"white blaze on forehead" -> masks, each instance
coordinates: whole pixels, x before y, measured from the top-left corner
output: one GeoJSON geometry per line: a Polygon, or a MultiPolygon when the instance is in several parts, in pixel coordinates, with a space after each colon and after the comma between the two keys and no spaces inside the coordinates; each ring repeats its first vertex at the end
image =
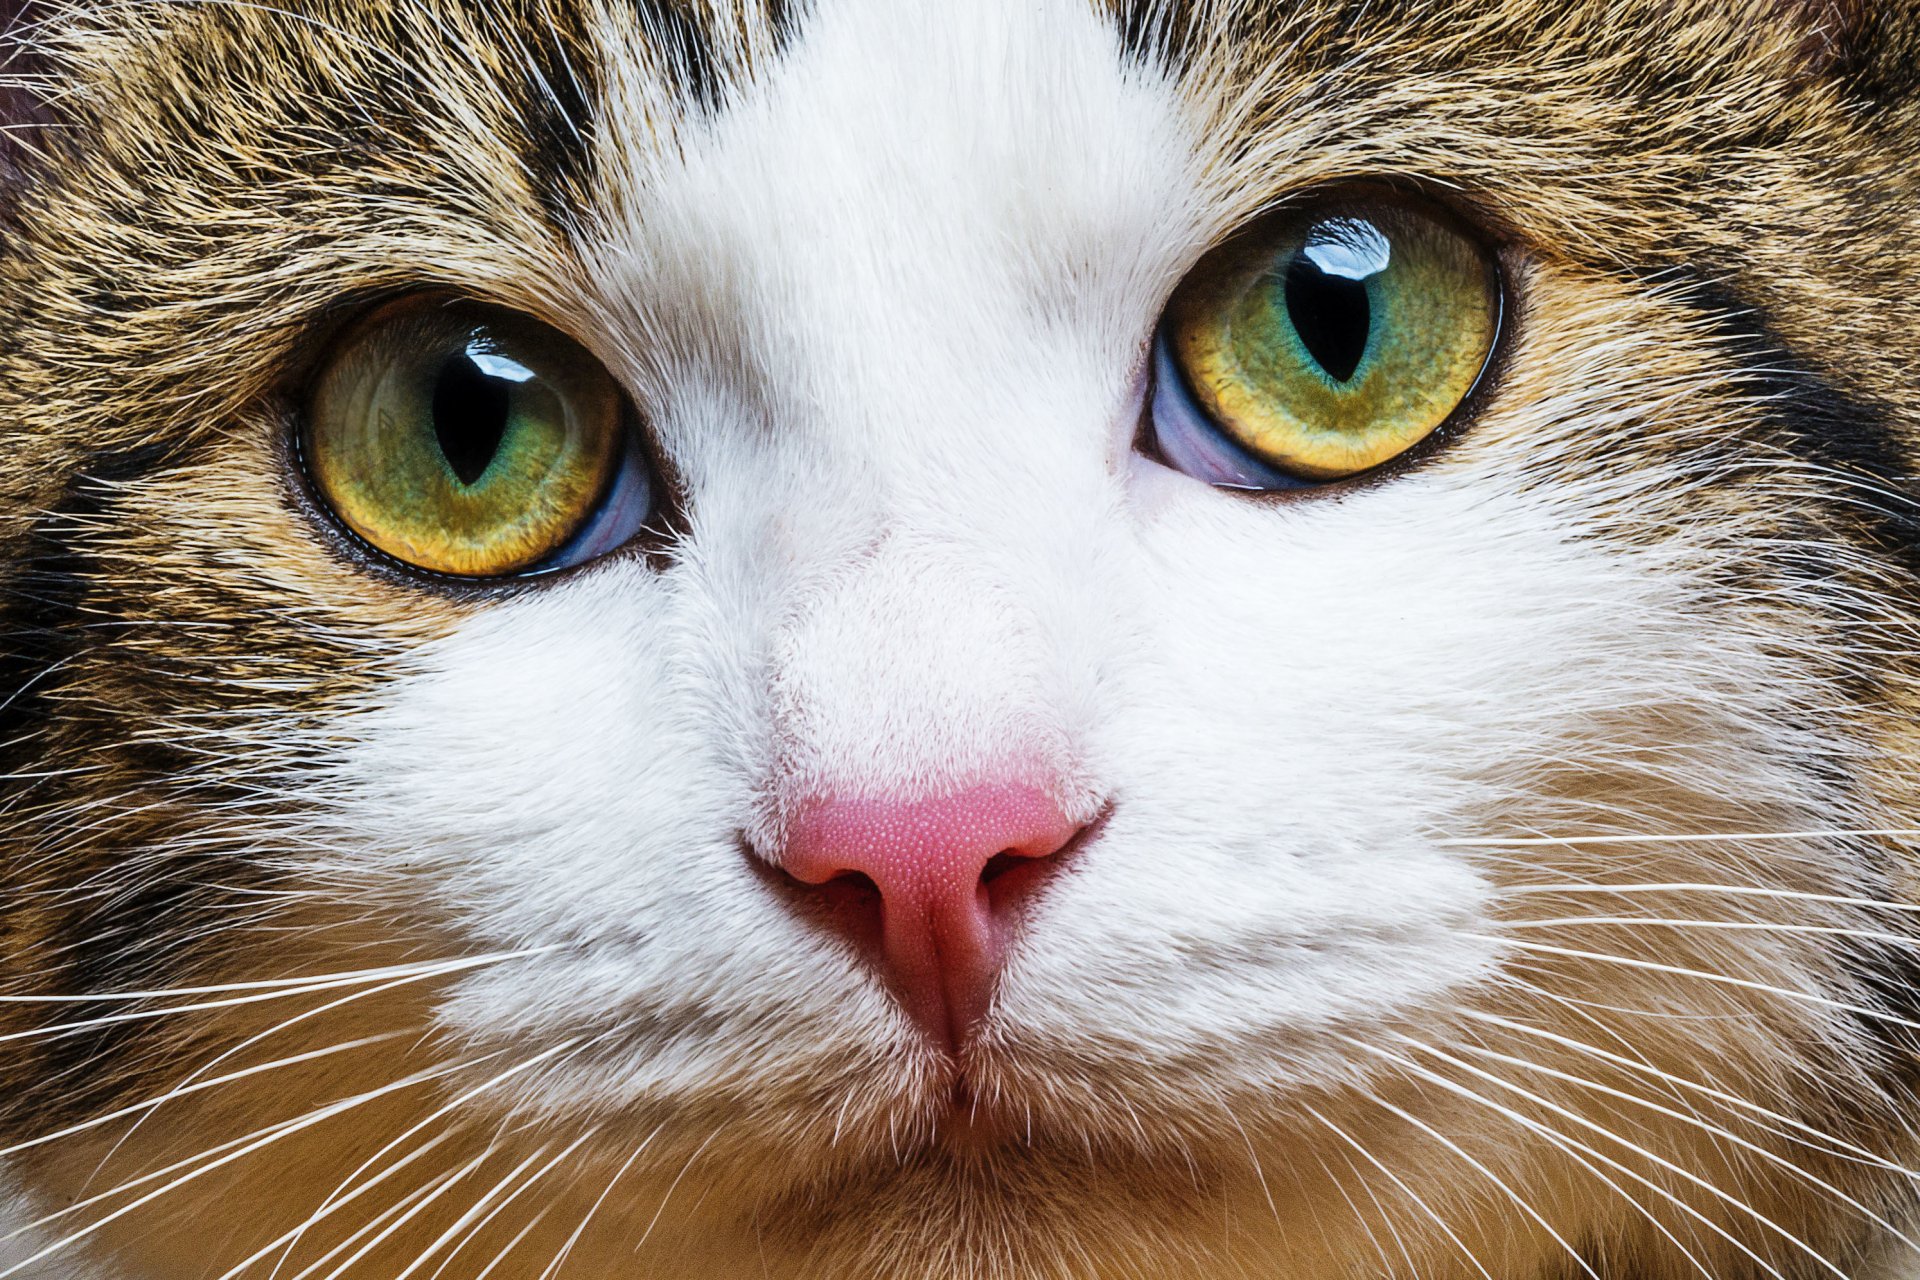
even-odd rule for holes
{"type": "Polygon", "coordinates": [[[702,323],[728,327],[727,362],[766,380],[756,393],[780,399],[780,426],[856,452],[876,471],[974,463],[981,432],[1028,447],[1045,442],[1021,427],[1022,412],[1080,402],[1046,395],[1050,383],[1108,376],[1113,355],[1142,337],[1142,263],[1170,262],[1193,220],[1183,207],[1190,151],[1166,85],[1123,64],[1112,28],[1086,4],[848,0],[808,12],[789,51],[709,124],[687,126],[666,156],[645,124],[609,129],[602,160],[609,200],[622,216],[608,228],[604,274],[649,343],[634,359],[643,370],[661,357],[652,339],[667,338],[673,359],[712,356],[696,344],[702,323]],[[943,451],[942,438],[963,426],[966,437],[943,451]]]}
{"type": "Polygon", "coordinates": [[[1114,510],[1133,366],[1189,218],[1178,115],[1165,85],[1122,62],[1112,26],[1089,6],[851,1],[810,11],[789,49],[712,122],[686,126],[671,157],[644,126],[608,130],[609,202],[624,215],[596,238],[613,342],[690,481],[709,570],[733,598],[767,602],[778,752],[802,784],[933,790],[1002,768],[1010,752],[1071,771],[1071,741],[1095,656],[1077,646],[1100,574],[1100,520],[1114,510]]]}

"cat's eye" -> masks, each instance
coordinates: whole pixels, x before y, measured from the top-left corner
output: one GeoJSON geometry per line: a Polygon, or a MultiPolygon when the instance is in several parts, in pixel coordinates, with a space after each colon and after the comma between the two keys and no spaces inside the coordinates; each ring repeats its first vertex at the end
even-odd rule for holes
{"type": "Polygon", "coordinates": [[[1274,489],[1306,487],[1357,475],[1401,456],[1445,424],[1468,398],[1488,364],[1500,327],[1502,303],[1497,269],[1489,252],[1442,212],[1385,196],[1318,202],[1274,215],[1210,253],[1178,288],[1156,337],[1154,393],[1150,408],[1151,441],[1161,457],[1178,470],[1223,487],[1274,489]]]}
{"type": "Polygon", "coordinates": [[[485,304],[434,297],[401,300],[373,312],[342,337],[309,392],[301,452],[315,488],[343,525],[380,552],[423,570],[462,577],[500,577],[577,564],[626,543],[645,523],[654,505],[654,486],[620,387],[596,359],[564,333],[524,315],[485,304]]]}

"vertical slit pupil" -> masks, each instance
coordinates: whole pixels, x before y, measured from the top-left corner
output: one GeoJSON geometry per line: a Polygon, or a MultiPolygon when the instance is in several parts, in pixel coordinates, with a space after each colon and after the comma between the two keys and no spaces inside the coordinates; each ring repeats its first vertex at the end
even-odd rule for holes
{"type": "Polygon", "coordinates": [[[471,486],[485,474],[497,454],[507,428],[511,396],[505,380],[487,375],[464,353],[449,360],[437,378],[432,401],[433,424],[437,442],[449,466],[462,485],[471,486]]]}
{"type": "Polygon", "coordinates": [[[1309,354],[1336,382],[1349,382],[1365,354],[1371,329],[1371,311],[1365,282],[1328,273],[1304,255],[1296,255],[1286,270],[1285,293],[1288,315],[1309,354]]]}

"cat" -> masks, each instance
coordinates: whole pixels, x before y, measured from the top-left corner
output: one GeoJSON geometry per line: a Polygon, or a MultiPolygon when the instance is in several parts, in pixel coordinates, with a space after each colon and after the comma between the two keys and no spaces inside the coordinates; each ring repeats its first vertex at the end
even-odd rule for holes
{"type": "Polygon", "coordinates": [[[1839,0],[117,0],[39,0],[11,8],[0,234],[0,1158],[6,1166],[0,1276],[84,1280],[1421,1277],[1425,1280],[1915,1275],[1920,541],[1912,478],[1920,448],[1920,5],[1839,0]]]}

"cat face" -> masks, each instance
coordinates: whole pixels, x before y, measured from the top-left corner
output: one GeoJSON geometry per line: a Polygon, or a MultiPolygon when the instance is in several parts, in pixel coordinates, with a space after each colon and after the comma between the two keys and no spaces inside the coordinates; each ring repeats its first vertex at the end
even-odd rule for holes
{"type": "MultiPolygon", "coordinates": [[[[763,9],[431,3],[65,10],[40,36],[55,129],[20,165],[5,261],[6,746],[8,1152],[23,1190],[16,1274],[81,1257],[81,1276],[453,1275],[1033,1276],[1759,1274],[1826,1261],[1846,1275],[1898,1233],[1908,1066],[1905,752],[1913,288],[1909,21],[1759,6],[1185,7],[845,0],[763,9]],[[1215,437],[1220,399],[1176,431],[1172,395],[1208,395],[1181,345],[1222,261],[1324,227],[1383,227],[1404,271],[1439,227],[1486,317],[1462,383],[1409,450],[1304,480],[1215,437]],[[563,384],[553,448],[617,420],[591,523],[484,573],[389,456],[359,462],[363,368],[402,368],[448,332],[510,398],[563,384]]],[[[1394,314],[1374,291],[1361,345],[1375,352],[1394,314]]]]}

